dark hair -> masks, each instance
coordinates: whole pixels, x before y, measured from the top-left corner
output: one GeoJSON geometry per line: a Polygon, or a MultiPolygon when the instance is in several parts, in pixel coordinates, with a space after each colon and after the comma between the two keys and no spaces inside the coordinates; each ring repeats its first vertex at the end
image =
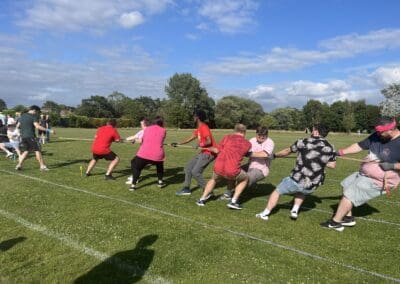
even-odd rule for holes
{"type": "Polygon", "coordinates": [[[315,130],[316,129],[318,131],[320,136],[322,137],[326,137],[328,135],[329,131],[329,130],[326,125],[322,124],[317,124],[313,126],[315,130]]]}
{"type": "Polygon", "coordinates": [[[107,123],[108,124],[114,127],[116,127],[117,123],[116,119],[112,118],[108,120],[107,123]]]}
{"type": "Polygon", "coordinates": [[[383,116],[383,117],[378,118],[375,124],[375,126],[383,125],[387,125],[392,123],[394,122],[394,118],[392,117],[387,116],[383,116]]]}
{"type": "Polygon", "coordinates": [[[146,127],[150,125],[150,123],[148,119],[144,117],[142,117],[139,121],[144,123],[144,124],[146,127]]]}
{"type": "Polygon", "coordinates": [[[39,111],[41,110],[39,106],[35,105],[31,105],[33,106],[30,106],[29,110],[33,110],[37,112],[41,112],[39,111]]]}
{"type": "Polygon", "coordinates": [[[163,117],[159,116],[156,116],[154,120],[153,119],[153,124],[162,127],[164,126],[164,122],[163,117]]]}
{"type": "Polygon", "coordinates": [[[206,118],[206,115],[205,111],[201,110],[197,110],[194,112],[194,116],[196,116],[200,121],[204,122],[206,118]]]}
{"type": "Polygon", "coordinates": [[[258,128],[257,126],[256,133],[257,135],[264,136],[268,136],[268,128],[264,126],[259,126],[258,128]]]}

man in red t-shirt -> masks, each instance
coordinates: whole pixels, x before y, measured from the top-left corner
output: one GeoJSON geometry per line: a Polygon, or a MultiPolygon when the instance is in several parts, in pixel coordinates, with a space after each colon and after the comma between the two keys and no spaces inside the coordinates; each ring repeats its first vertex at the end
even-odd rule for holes
{"type": "MultiPolygon", "coordinates": [[[[246,172],[241,169],[241,163],[244,157],[249,154],[251,147],[251,143],[245,139],[246,127],[242,124],[236,124],[234,131],[236,133],[224,136],[220,143],[215,147],[207,148],[212,152],[218,154],[214,166],[214,170],[212,178],[208,182],[201,198],[197,201],[197,205],[204,206],[206,201],[213,190],[218,180],[225,179],[231,185],[236,184],[235,189],[235,193],[239,196],[241,192],[245,189],[248,179],[246,172]]],[[[232,198],[231,202],[227,206],[233,209],[243,209],[236,199],[232,198]]],[[[233,186],[229,187],[233,189],[233,186]]]]}
{"type": "Polygon", "coordinates": [[[120,142],[120,138],[119,134],[116,129],[116,119],[110,119],[107,123],[107,125],[98,128],[92,147],[93,158],[91,160],[86,171],[86,176],[90,176],[90,173],[96,164],[99,159],[104,159],[111,162],[109,166],[105,175],[105,180],[114,180],[116,179],[112,176],[112,172],[119,162],[119,158],[110,148],[111,142],[120,142]]]}
{"type": "Polygon", "coordinates": [[[177,192],[176,191],[176,195],[190,195],[191,193],[190,187],[192,178],[193,178],[198,182],[198,186],[202,189],[204,189],[206,185],[206,182],[203,177],[202,174],[205,169],[215,158],[216,154],[210,152],[206,147],[215,147],[216,143],[208,126],[204,121],[205,121],[206,116],[205,112],[201,110],[197,110],[194,115],[194,121],[196,122],[197,128],[190,137],[183,141],[179,143],[171,143],[171,145],[175,147],[179,145],[186,144],[198,138],[198,145],[195,147],[201,147],[205,148],[188,162],[185,167],[185,178],[184,185],[183,189],[177,192]]]}

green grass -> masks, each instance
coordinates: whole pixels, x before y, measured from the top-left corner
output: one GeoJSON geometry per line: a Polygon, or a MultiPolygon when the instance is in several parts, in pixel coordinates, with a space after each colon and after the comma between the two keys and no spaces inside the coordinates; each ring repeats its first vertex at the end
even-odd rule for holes
{"type": "MultiPolygon", "coordinates": [[[[114,174],[119,179],[106,182],[103,177],[107,163],[101,160],[90,178],[80,177],[80,166],[86,167],[90,154],[91,141],[74,141],[61,138],[92,138],[96,130],[70,129],[58,129],[57,137],[43,147],[45,160],[51,171],[41,173],[33,157],[26,161],[23,172],[14,171],[15,163],[2,157],[0,161],[0,237],[0,283],[62,282],[95,283],[130,283],[138,281],[153,283],[342,283],[388,282],[400,281],[399,260],[400,198],[396,191],[390,198],[382,197],[356,209],[357,226],[341,233],[320,228],[319,223],[329,218],[341,196],[340,180],[359,168],[359,162],[339,160],[335,170],[327,170],[326,183],[307,199],[296,222],[289,220],[290,196],[283,196],[276,210],[268,222],[255,218],[255,214],[263,210],[268,196],[281,179],[289,174],[295,162],[293,158],[276,159],[273,163],[270,176],[258,184],[256,189],[245,192],[242,198],[243,211],[228,210],[225,201],[211,201],[204,207],[199,207],[194,203],[201,193],[198,189],[190,196],[176,197],[175,192],[181,189],[184,176],[183,166],[196,152],[191,149],[166,147],[167,156],[165,180],[169,186],[163,189],[156,188],[155,167],[143,170],[144,179],[136,192],[130,193],[125,183],[131,159],[138,149],[137,145],[113,144],[112,148],[122,159],[114,174]]],[[[285,133],[273,132],[269,134],[276,144],[276,150],[289,146],[295,139],[305,137],[305,133],[285,133]]],[[[331,134],[328,139],[338,148],[348,145],[363,137],[331,134]]],[[[178,141],[190,135],[190,131],[169,129],[166,142],[178,141]]],[[[119,130],[122,137],[132,136],[133,130],[119,130]]],[[[214,131],[217,140],[230,131],[214,131]]],[[[212,165],[203,173],[207,179],[211,176],[212,165]]],[[[222,195],[225,187],[221,184],[215,192],[222,195]]],[[[250,130],[248,137],[255,135],[250,130]]],[[[362,154],[353,156],[360,158],[362,154]]]]}

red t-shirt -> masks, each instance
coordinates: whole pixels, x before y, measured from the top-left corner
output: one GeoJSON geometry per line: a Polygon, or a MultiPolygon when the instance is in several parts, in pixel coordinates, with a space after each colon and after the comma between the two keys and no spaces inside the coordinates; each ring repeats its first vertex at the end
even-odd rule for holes
{"type": "Polygon", "coordinates": [[[220,143],[218,145],[219,152],[214,165],[214,172],[219,175],[229,178],[234,178],[240,173],[241,169],[241,162],[245,156],[251,148],[251,143],[242,136],[234,134],[224,136],[220,143]]]}
{"type": "Polygon", "coordinates": [[[113,141],[119,141],[120,137],[117,131],[114,127],[110,125],[99,127],[96,134],[95,139],[92,145],[92,151],[94,154],[101,155],[105,155],[110,153],[111,151],[110,146],[113,141]]]}
{"type": "MultiPolygon", "coordinates": [[[[200,126],[194,131],[193,135],[198,137],[199,145],[201,147],[205,146],[210,147],[216,147],[216,145],[215,141],[207,124],[205,123],[200,123],[200,126]],[[208,136],[211,140],[211,145],[205,145],[208,136]]],[[[202,153],[210,155],[216,155],[208,150],[205,149],[201,151],[202,153]]]]}

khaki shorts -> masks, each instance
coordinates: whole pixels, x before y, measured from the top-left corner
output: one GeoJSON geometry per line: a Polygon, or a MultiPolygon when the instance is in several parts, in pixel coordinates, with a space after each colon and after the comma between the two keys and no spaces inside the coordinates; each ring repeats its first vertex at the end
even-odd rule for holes
{"type": "Polygon", "coordinates": [[[245,171],[243,170],[241,170],[239,174],[232,178],[230,177],[226,177],[218,174],[214,172],[213,173],[212,179],[214,179],[216,181],[224,180],[228,180],[235,181],[237,183],[241,182],[246,179],[247,179],[247,175],[245,171]]]}
{"type": "Polygon", "coordinates": [[[375,184],[371,178],[362,175],[358,172],[356,172],[344,179],[341,183],[343,188],[343,192],[344,196],[352,202],[355,207],[357,207],[367,202],[372,199],[380,196],[386,194],[386,193],[382,188],[375,184]]]}

